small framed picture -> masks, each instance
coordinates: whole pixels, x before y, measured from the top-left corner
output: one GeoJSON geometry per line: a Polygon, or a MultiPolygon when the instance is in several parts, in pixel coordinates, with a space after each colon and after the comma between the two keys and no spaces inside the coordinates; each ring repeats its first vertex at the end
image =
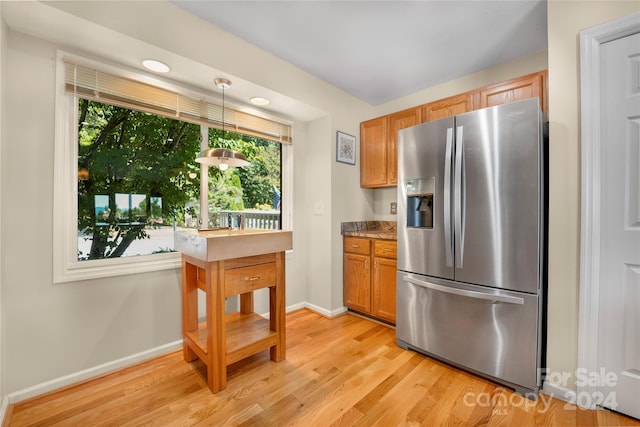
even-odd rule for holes
{"type": "Polygon", "coordinates": [[[356,150],[355,137],[339,131],[337,131],[336,140],[336,160],[339,162],[355,165],[356,161],[356,150]]]}

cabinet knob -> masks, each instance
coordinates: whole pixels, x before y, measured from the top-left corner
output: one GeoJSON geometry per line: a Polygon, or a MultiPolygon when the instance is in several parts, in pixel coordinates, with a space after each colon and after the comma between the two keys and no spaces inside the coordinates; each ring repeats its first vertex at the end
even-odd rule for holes
{"type": "Polygon", "coordinates": [[[253,277],[245,277],[244,280],[247,281],[255,281],[260,279],[260,276],[255,276],[253,277]]]}
{"type": "Polygon", "coordinates": [[[352,243],[352,247],[355,248],[359,248],[360,246],[361,245],[353,244],[352,243]]]}

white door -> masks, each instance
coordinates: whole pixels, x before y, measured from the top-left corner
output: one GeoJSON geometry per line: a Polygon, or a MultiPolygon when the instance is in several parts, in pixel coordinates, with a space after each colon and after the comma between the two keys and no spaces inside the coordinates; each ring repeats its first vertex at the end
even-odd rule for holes
{"type": "Polygon", "coordinates": [[[601,93],[602,111],[601,164],[601,212],[600,227],[601,231],[598,326],[598,368],[602,370],[598,376],[598,391],[602,393],[602,405],[640,419],[640,34],[635,34],[602,44],[601,55],[602,88],[601,93]]]}

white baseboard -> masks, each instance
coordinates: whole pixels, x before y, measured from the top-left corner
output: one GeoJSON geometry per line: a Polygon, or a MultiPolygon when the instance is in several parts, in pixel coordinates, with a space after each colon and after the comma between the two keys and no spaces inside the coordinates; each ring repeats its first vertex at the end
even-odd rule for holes
{"type": "MultiPolygon", "coordinates": [[[[341,314],[347,311],[347,307],[342,307],[335,310],[330,311],[323,308],[307,302],[301,302],[303,303],[294,304],[286,307],[286,314],[300,309],[306,308],[324,316],[331,318],[341,314]]],[[[267,312],[268,313],[261,313],[260,316],[268,319],[271,315],[267,312]]]]}
{"type": "MultiPolygon", "coordinates": [[[[3,400],[0,410],[0,420],[3,420],[9,404],[13,404],[66,386],[99,376],[112,371],[146,360],[162,355],[182,347],[182,340],[178,340],[173,342],[139,353],[119,359],[97,366],[61,377],[20,390],[9,394],[3,400]]],[[[291,312],[303,308],[307,308],[324,316],[329,317],[334,317],[347,311],[347,307],[342,307],[331,311],[307,302],[287,306],[286,312],[291,312]]],[[[265,316],[268,318],[268,312],[265,316]]]]}
{"type": "Polygon", "coordinates": [[[4,396],[3,400],[2,398],[2,403],[0,407],[0,425],[4,425],[5,421],[5,418],[9,404],[9,398],[8,396],[4,396]]]}
{"type": "Polygon", "coordinates": [[[341,307],[337,309],[330,311],[316,305],[304,302],[304,307],[309,309],[324,316],[331,318],[339,315],[347,311],[347,307],[341,307]]]}
{"type": "MultiPolygon", "coordinates": [[[[12,404],[36,396],[58,389],[62,387],[83,381],[136,363],[162,355],[182,347],[182,340],[178,340],[155,348],[87,369],[32,386],[16,392],[10,393],[5,400],[8,400],[8,404],[12,404]]],[[[5,401],[1,409],[5,410],[5,401]]]]}
{"type": "Polygon", "coordinates": [[[303,303],[294,304],[286,307],[286,312],[288,313],[305,308],[306,308],[306,304],[305,302],[301,302],[303,303]]]}
{"type": "Polygon", "coordinates": [[[566,402],[576,402],[576,391],[560,386],[554,384],[546,381],[543,381],[542,393],[566,402]]]}

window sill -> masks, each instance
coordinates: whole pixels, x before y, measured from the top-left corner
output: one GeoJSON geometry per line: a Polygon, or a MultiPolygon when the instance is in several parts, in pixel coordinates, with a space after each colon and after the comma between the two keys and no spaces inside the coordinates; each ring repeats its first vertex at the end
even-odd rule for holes
{"type": "Polygon", "coordinates": [[[149,272],[180,268],[181,266],[181,254],[178,252],[123,258],[86,261],[75,261],[69,262],[66,266],[54,271],[54,284],[88,280],[149,272]]]}

